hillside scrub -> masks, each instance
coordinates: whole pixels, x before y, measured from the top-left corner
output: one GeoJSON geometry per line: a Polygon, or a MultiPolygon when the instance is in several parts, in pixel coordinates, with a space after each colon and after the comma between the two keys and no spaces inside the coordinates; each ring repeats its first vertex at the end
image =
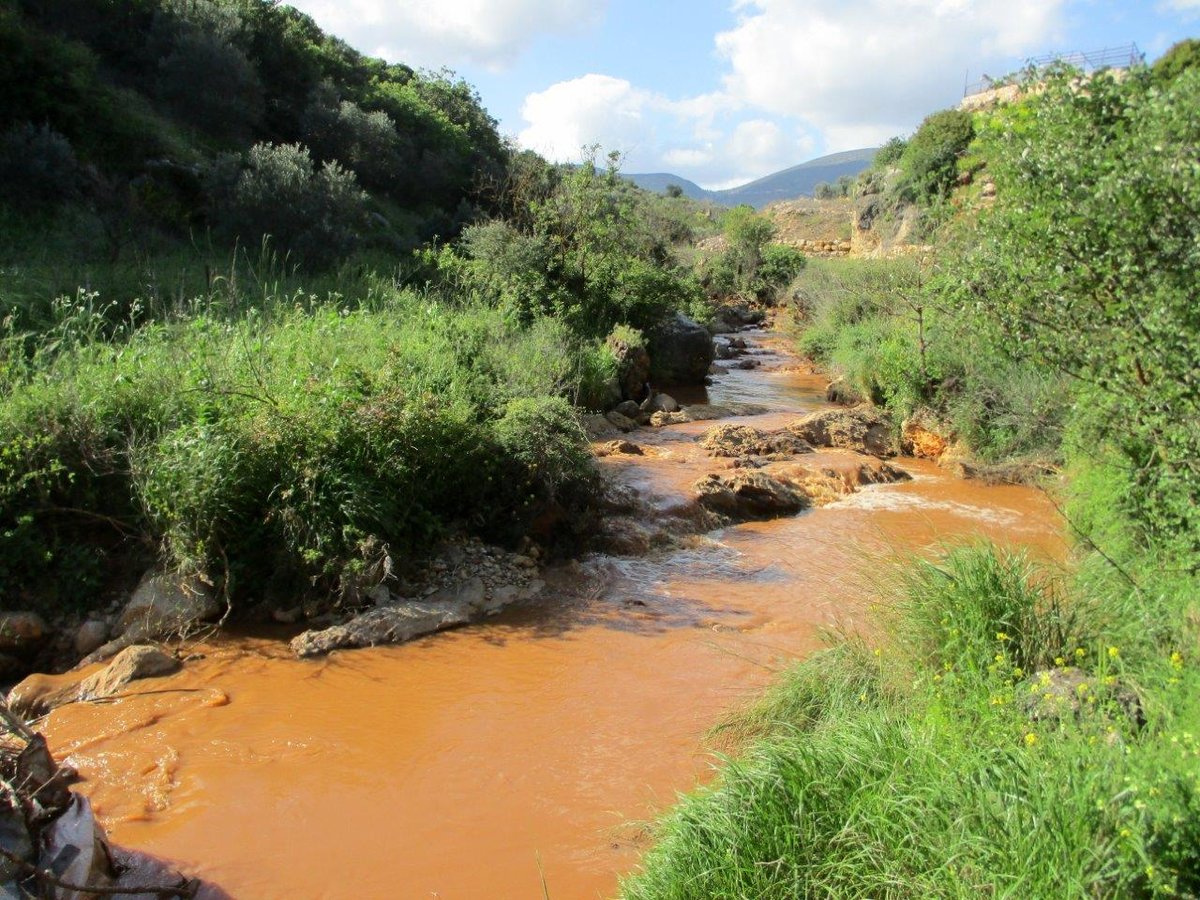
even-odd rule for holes
{"type": "Polygon", "coordinates": [[[475,216],[498,209],[513,152],[505,146],[473,87],[445,73],[418,73],[409,67],[366,57],[319,29],[308,15],[269,0],[155,0],[99,5],[81,0],[22,0],[0,9],[0,90],[6,105],[5,135],[0,135],[0,201],[29,210],[41,199],[68,203],[85,236],[90,216],[119,228],[136,221],[125,241],[110,240],[110,255],[153,253],[153,242],[189,243],[212,231],[227,249],[236,240],[253,246],[270,233],[277,249],[311,271],[332,264],[349,242],[405,251],[436,235],[450,236],[475,216]],[[292,170],[279,202],[269,208],[253,202],[254,183],[292,170]],[[21,150],[42,150],[37,165],[23,160],[21,150]]]}
{"type": "Polygon", "coordinates": [[[486,308],[449,308],[433,298],[398,293],[370,310],[307,297],[233,317],[201,308],[183,319],[151,323],[99,341],[105,318],[86,295],[60,310],[60,323],[41,337],[32,356],[16,334],[4,342],[0,417],[0,595],[7,606],[49,608],[87,605],[125,558],[147,564],[160,554],[167,565],[210,577],[237,600],[277,595],[352,595],[380,578],[385,556],[419,554],[430,540],[454,525],[506,542],[522,536],[534,516],[550,507],[579,512],[589,495],[594,477],[581,430],[565,397],[576,391],[578,343],[561,324],[545,318],[521,328],[486,308]]]}

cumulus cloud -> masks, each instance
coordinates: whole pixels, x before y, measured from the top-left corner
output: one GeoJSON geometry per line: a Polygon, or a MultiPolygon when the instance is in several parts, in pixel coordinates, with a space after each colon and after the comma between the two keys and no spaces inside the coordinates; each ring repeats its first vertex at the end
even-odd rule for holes
{"type": "Polygon", "coordinates": [[[997,75],[1043,45],[1060,28],[1066,0],[843,0],[738,0],[738,24],[716,37],[718,53],[729,65],[724,88],[731,99],[769,113],[802,119],[826,134],[830,151],[869,144],[889,135],[909,130],[926,112],[954,103],[964,70],[997,75]]]}
{"type": "Polygon", "coordinates": [[[803,160],[814,147],[810,135],[790,131],[775,121],[757,117],[719,128],[716,118],[734,111],[725,98],[714,96],[695,97],[677,101],[636,86],[627,80],[600,74],[588,74],[528,95],[520,112],[527,125],[517,136],[519,143],[555,161],[579,161],[584,147],[598,142],[604,151],[616,150],[624,154],[626,171],[643,171],[670,168],[711,188],[743,183],[803,160]]]}
{"type": "Polygon", "coordinates": [[[439,0],[435,4],[422,0],[290,0],[295,7],[309,14],[324,28],[370,54],[423,67],[475,64],[498,70],[507,66],[540,34],[569,32],[595,23],[603,15],[606,0],[439,0]]]}

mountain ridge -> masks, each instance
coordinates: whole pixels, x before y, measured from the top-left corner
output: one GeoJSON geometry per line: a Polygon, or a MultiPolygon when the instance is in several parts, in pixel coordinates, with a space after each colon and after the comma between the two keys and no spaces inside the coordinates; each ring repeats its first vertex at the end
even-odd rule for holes
{"type": "Polygon", "coordinates": [[[623,176],[643,189],[658,193],[664,192],[671,183],[679,186],[687,197],[698,200],[706,200],[725,206],[746,204],[758,208],[773,202],[811,196],[816,186],[823,182],[833,182],[843,175],[855,176],[869,166],[878,148],[862,148],[822,156],[782,170],[733,188],[716,191],[705,189],[690,180],[671,173],[633,173],[623,176]]]}

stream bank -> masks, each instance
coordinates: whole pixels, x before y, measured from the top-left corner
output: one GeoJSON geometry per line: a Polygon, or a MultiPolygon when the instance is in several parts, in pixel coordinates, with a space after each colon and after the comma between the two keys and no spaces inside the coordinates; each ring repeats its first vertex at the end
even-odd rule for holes
{"type": "MultiPolygon", "coordinates": [[[[1053,508],[1033,489],[961,481],[927,461],[891,460],[910,480],[866,486],[799,515],[749,521],[636,547],[636,555],[599,554],[547,570],[537,600],[511,606],[487,621],[411,642],[297,661],[279,638],[295,634],[283,626],[211,643],[178,674],[131,686],[132,695],[103,704],[72,704],[53,711],[43,728],[52,746],[89,780],[83,785],[113,840],[172,860],[239,897],[322,896],[526,897],[537,893],[543,875],[551,896],[606,896],[636,863],[646,835],[638,825],[712,770],[703,734],[729,711],[759,691],[786,662],[819,646],[822,628],[859,628],[883,557],[895,552],[927,552],[941,541],[979,534],[1055,556],[1062,551],[1053,508]]],[[[771,334],[746,334],[756,366],[729,370],[705,393],[677,398],[684,404],[753,404],[767,411],[733,420],[685,422],[626,434],[642,453],[609,453],[600,464],[651,519],[695,521],[695,482],[739,471],[731,457],[714,456],[700,441],[715,426],[734,423],[770,433],[827,406],[824,380],[810,373],[771,334]]]]}

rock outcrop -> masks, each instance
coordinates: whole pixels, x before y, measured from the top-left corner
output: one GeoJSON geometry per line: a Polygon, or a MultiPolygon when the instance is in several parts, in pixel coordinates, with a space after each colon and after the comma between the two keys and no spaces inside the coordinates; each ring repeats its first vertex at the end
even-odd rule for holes
{"type": "Polygon", "coordinates": [[[60,706],[79,701],[105,698],[117,695],[135,680],[165,676],[178,671],[182,665],[176,659],[151,646],[145,645],[134,645],[123,650],[104,668],[82,679],[77,672],[59,676],[36,674],[30,675],[11,690],[7,699],[8,704],[15,713],[27,718],[39,717],[60,706]]]}
{"type": "Polygon", "coordinates": [[[715,357],[715,352],[712,339],[707,329],[685,316],[679,313],[652,329],[648,337],[651,366],[651,379],[655,384],[672,385],[689,385],[702,384],[715,357]]]}
{"type": "Polygon", "coordinates": [[[729,476],[711,474],[696,482],[694,486],[699,502],[706,508],[735,520],[766,519],[795,514],[810,506],[809,497],[770,475],[756,471],[741,471],[729,476]]]}
{"type": "Polygon", "coordinates": [[[825,410],[811,414],[789,424],[787,430],[814,447],[832,447],[851,450],[879,457],[895,456],[895,449],[891,429],[886,419],[875,408],[861,405],[852,408],[825,410]]]}
{"type": "Polygon", "coordinates": [[[709,430],[699,442],[712,456],[735,458],[757,457],[772,460],[791,458],[796,455],[811,452],[812,448],[803,440],[789,431],[767,432],[749,425],[718,425],[709,430]]]}

